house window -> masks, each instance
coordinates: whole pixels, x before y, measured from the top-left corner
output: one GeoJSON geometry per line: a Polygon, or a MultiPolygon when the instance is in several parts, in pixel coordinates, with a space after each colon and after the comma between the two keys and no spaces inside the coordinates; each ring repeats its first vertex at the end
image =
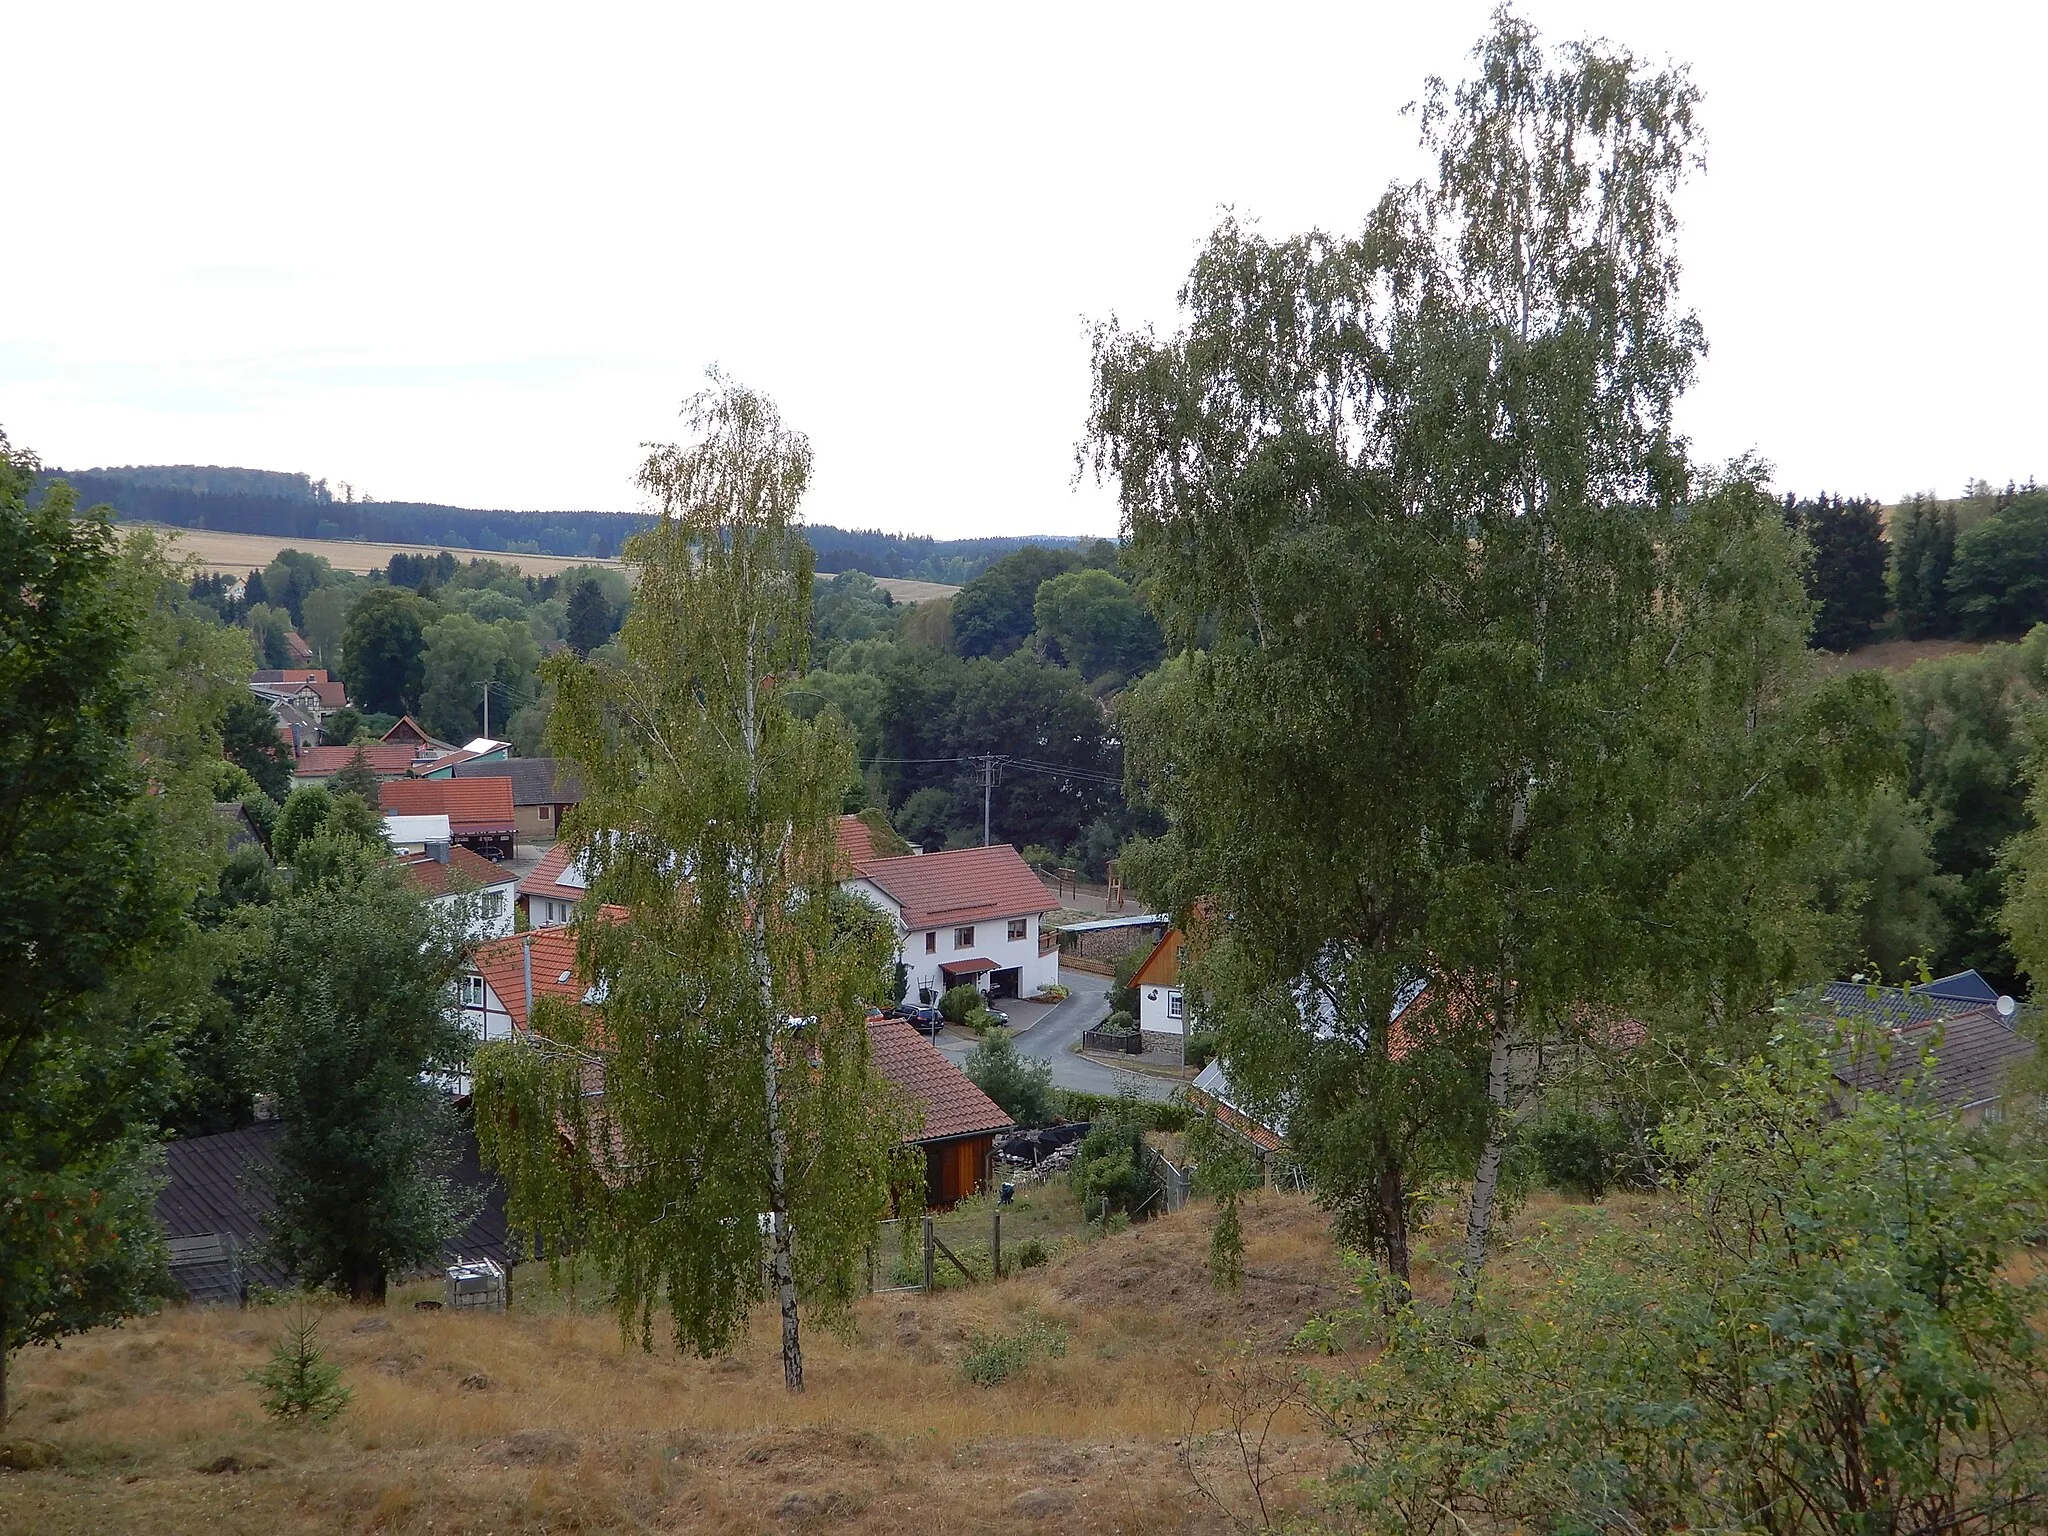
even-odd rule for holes
{"type": "Polygon", "coordinates": [[[1022,918],[1009,920],[1007,935],[1009,941],[1014,942],[1026,940],[1028,933],[1028,919],[1022,918]]]}
{"type": "Polygon", "coordinates": [[[974,941],[975,929],[970,926],[956,928],[954,934],[954,942],[956,950],[972,948],[974,941]]]}
{"type": "Polygon", "coordinates": [[[485,985],[482,976],[474,974],[465,974],[461,979],[461,1001],[464,1008],[481,1008],[485,1006],[485,985]]]}
{"type": "Polygon", "coordinates": [[[1167,1014],[1169,1018],[1178,1019],[1183,1017],[1183,995],[1179,989],[1169,989],[1167,996],[1167,1014]]]}
{"type": "Polygon", "coordinates": [[[924,935],[925,941],[925,952],[929,954],[937,952],[938,942],[938,936],[936,930],[929,931],[924,935]]]}

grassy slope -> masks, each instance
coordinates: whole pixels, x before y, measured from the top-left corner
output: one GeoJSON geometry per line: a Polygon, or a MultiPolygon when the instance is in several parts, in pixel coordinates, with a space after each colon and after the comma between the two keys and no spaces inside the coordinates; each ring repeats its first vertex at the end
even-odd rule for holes
{"type": "MultiPolygon", "coordinates": [[[[781,1387],[773,1320],[766,1315],[731,1358],[706,1362],[622,1344],[611,1320],[548,1297],[537,1280],[524,1279],[517,1309],[505,1317],[334,1310],[322,1332],[357,1396],[334,1430],[284,1431],[267,1423],[243,1374],[263,1363],[283,1312],[182,1309],[14,1358],[15,1415],[7,1433],[53,1444],[57,1467],[0,1477],[0,1530],[228,1534],[285,1530],[504,1533],[548,1530],[1163,1531],[1226,1529],[1223,1518],[1194,1494],[1177,1457],[1204,1391],[1202,1367],[1244,1339],[1261,1355],[1275,1355],[1309,1312],[1341,1298],[1339,1269],[1322,1219],[1299,1198],[1274,1194],[1250,1207],[1245,1290],[1224,1297],[1205,1278],[1208,1208],[1200,1206],[1105,1240],[1053,1265],[990,1287],[869,1298],[846,1338],[810,1332],[808,1393],[792,1400],[781,1387]],[[992,1390],[965,1384],[958,1361],[972,1334],[1011,1329],[1033,1314],[1070,1329],[1068,1353],[992,1390]]],[[[1283,1456],[1302,1474],[1322,1468],[1330,1447],[1299,1422],[1283,1433],[1283,1456]]],[[[1225,1469],[1224,1446],[1199,1445],[1197,1458],[1225,1469]]]]}

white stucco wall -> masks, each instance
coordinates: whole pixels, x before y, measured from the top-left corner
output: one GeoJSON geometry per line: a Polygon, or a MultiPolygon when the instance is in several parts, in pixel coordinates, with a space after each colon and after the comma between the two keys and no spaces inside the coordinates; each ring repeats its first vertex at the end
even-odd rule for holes
{"type": "MultiPolygon", "coordinates": [[[[1017,969],[1020,973],[1019,995],[1028,999],[1038,988],[1059,982],[1058,949],[1039,955],[1040,915],[1032,914],[1017,918],[978,918],[972,923],[950,924],[937,929],[904,927],[902,907],[874,884],[859,879],[846,882],[845,889],[879,907],[897,922],[900,937],[898,958],[907,970],[906,998],[915,1001],[923,988],[931,990],[934,1000],[947,989],[940,967],[941,963],[979,958],[991,961],[997,969],[1017,969]],[[972,927],[973,941],[963,946],[956,942],[958,927],[972,927]],[[1013,940],[1008,937],[1012,920],[1024,923],[1023,937],[1013,940]],[[927,937],[936,932],[935,948],[927,949],[927,937]]],[[[987,988],[987,976],[979,978],[984,992],[987,988]]]]}
{"type": "Polygon", "coordinates": [[[1177,986],[1151,985],[1138,989],[1140,1029],[1162,1033],[1186,1034],[1187,1030],[1182,989],[1177,986]]]}

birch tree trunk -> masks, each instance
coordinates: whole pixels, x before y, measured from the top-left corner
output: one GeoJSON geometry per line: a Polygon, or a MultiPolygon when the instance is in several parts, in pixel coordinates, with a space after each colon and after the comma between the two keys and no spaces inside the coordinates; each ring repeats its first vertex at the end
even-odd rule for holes
{"type": "Polygon", "coordinates": [[[1456,1296],[1457,1309],[1469,1316],[1476,1301],[1479,1278],[1485,1264],[1509,1123],[1513,1026],[1512,1008],[1503,995],[1494,1008],[1487,1080],[1488,1131],[1475,1174],[1456,1296]]]}
{"type": "Polygon", "coordinates": [[[769,1268],[781,1315],[782,1355],[787,1390],[800,1393],[804,1388],[802,1351],[793,1261],[793,1236],[789,1218],[789,1194],[787,1178],[787,1135],[782,1120],[778,1081],[777,1036],[771,1010],[769,1026],[764,1035],[764,1066],[767,1124],[770,1147],[769,1191],[771,1259],[769,1268]]]}

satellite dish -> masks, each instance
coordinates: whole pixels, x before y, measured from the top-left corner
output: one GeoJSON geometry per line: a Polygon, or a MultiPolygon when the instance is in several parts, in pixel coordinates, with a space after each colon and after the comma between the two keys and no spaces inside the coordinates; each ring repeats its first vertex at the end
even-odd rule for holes
{"type": "Polygon", "coordinates": [[[2002,1018],[2011,1019],[2016,1012],[2017,1006],[2015,999],[2009,995],[2002,995],[1997,998],[1996,1007],[1997,1011],[2002,1018]]]}

